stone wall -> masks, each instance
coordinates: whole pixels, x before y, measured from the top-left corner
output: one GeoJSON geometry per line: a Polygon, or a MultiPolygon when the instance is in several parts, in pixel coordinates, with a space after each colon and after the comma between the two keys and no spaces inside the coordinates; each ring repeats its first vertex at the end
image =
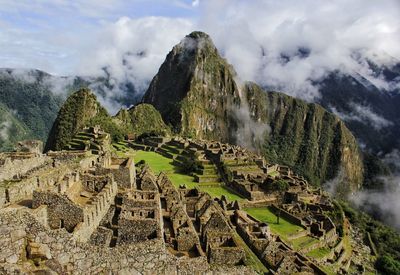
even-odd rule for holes
{"type": "Polygon", "coordinates": [[[100,224],[100,223],[103,218],[107,213],[117,194],[118,189],[116,181],[110,180],[104,187],[97,195],[93,197],[90,203],[85,206],[84,211],[84,215],[83,222],[77,225],[74,231],[74,235],[76,239],[82,242],[88,241],[90,237],[95,230],[100,224]]]}
{"type": "Polygon", "coordinates": [[[124,188],[131,189],[136,187],[136,170],[134,164],[133,158],[125,158],[127,159],[119,158],[113,158],[110,166],[106,167],[98,168],[98,173],[105,174],[109,173],[113,174],[115,180],[120,188],[124,188]]]}
{"type": "Polygon", "coordinates": [[[53,168],[51,164],[46,164],[48,165],[42,167],[39,171],[35,172],[32,176],[23,179],[19,181],[9,183],[8,185],[4,185],[0,186],[0,208],[11,203],[15,203],[22,200],[28,199],[32,196],[34,189],[45,189],[54,186],[55,182],[61,181],[66,174],[70,173],[74,166],[65,164],[53,168]]]}
{"type": "Polygon", "coordinates": [[[15,210],[4,212],[5,208],[0,214],[0,233],[4,236],[0,240],[0,274],[21,274],[38,272],[47,273],[51,271],[60,274],[197,274],[211,275],[228,274],[236,275],[243,274],[256,274],[252,269],[244,266],[236,267],[215,266],[211,268],[204,257],[189,259],[185,257],[181,258],[176,258],[167,252],[161,240],[149,241],[132,245],[118,246],[114,248],[94,246],[90,244],[76,242],[71,236],[64,231],[48,231],[30,215],[22,211],[15,210]],[[40,262],[40,266],[35,266],[33,262],[25,252],[28,245],[33,242],[39,244],[45,252],[40,262]]]}
{"type": "Polygon", "coordinates": [[[109,246],[110,243],[113,235],[113,231],[110,229],[105,227],[99,226],[96,230],[91,236],[90,239],[90,243],[94,245],[101,246],[109,246]]]}
{"type": "MultiPolygon", "coordinates": [[[[159,224],[156,219],[134,219],[126,217],[121,218],[118,223],[119,228],[118,233],[118,244],[131,243],[141,242],[154,239],[161,239],[160,233],[159,224]]],[[[126,213],[121,213],[122,217],[126,213]]]]}
{"type": "Polygon", "coordinates": [[[48,206],[47,215],[47,220],[48,224],[51,229],[56,229],[65,228],[67,231],[72,232],[77,224],[83,221],[84,215],[83,210],[79,207],[74,204],[66,195],[58,194],[53,192],[41,191],[34,191],[33,193],[32,208],[38,208],[39,206],[46,205],[48,206]]]}
{"type": "Polygon", "coordinates": [[[48,162],[52,160],[48,157],[43,155],[38,155],[33,157],[25,158],[12,158],[5,156],[3,165],[0,165],[0,182],[6,180],[10,180],[16,177],[23,175],[29,171],[35,168],[39,167],[43,165],[48,162]]]}
{"type": "Polygon", "coordinates": [[[223,247],[213,246],[211,245],[208,249],[208,257],[210,264],[214,264],[225,265],[233,266],[242,263],[245,256],[244,250],[238,247],[223,247]]]}
{"type": "Polygon", "coordinates": [[[294,224],[302,227],[305,228],[305,227],[302,220],[293,215],[286,211],[274,205],[270,205],[272,206],[269,206],[272,212],[274,212],[276,215],[280,210],[280,216],[294,224]]]}
{"type": "Polygon", "coordinates": [[[82,174],[80,178],[81,178],[82,186],[85,190],[93,193],[97,193],[101,191],[112,179],[110,175],[106,175],[98,176],[90,174],[82,174]]]}

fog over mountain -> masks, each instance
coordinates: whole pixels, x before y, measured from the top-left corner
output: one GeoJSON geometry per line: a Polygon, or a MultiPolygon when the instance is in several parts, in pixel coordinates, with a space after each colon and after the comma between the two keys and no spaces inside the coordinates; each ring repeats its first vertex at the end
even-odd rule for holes
{"type": "MultiPolygon", "coordinates": [[[[210,34],[222,54],[237,70],[239,75],[245,80],[252,80],[266,87],[282,90],[286,93],[312,102],[320,97],[318,81],[324,78],[331,72],[335,71],[364,78],[381,89],[392,90],[400,88],[398,78],[389,84],[381,74],[376,75],[369,65],[368,61],[378,65],[394,66],[400,58],[400,29],[399,2],[395,0],[375,1],[354,0],[350,1],[339,0],[325,3],[308,0],[299,2],[294,0],[278,1],[210,1],[204,0],[195,2],[184,8],[194,10],[194,15],[189,17],[115,16],[115,21],[110,15],[123,14],[121,1],[103,1],[97,14],[88,14],[91,2],[75,4],[76,12],[84,18],[95,17],[100,22],[62,34],[58,32],[66,26],[52,26],[46,30],[36,25],[43,37],[39,38],[23,37],[24,33],[18,31],[18,25],[12,30],[3,31],[0,37],[2,44],[2,60],[5,67],[31,67],[62,75],[82,75],[110,77],[112,84],[129,81],[133,83],[138,94],[144,91],[168,52],[184,35],[195,29],[202,30],[210,34]],[[19,50],[27,49],[22,59],[15,48],[16,40],[20,40],[19,50]],[[108,7],[110,11],[109,17],[104,14],[108,7]],[[37,57],[39,47],[40,61],[37,57]]],[[[27,9],[33,7],[10,3],[2,8],[9,12],[12,8],[27,9]]],[[[66,3],[63,12],[69,11],[73,8],[66,3]]],[[[115,93],[124,92],[114,88],[110,91],[115,93]]]]}

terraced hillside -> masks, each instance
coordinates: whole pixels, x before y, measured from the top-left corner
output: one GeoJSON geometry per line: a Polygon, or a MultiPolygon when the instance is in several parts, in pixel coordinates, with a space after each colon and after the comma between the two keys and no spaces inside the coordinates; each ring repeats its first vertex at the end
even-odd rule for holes
{"type": "MultiPolygon", "coordinates": [[[[299,187],[306,182],[302,177],[295,177],[287,167],[268,164],[250,153],[241,153],[239,148],[235,155],[230,147],[219,143],[201,142],[195,142],[187,139],[154,137],[139,141],[114,144],[117,154],[134,156],[135,163],[148,164],[155,173],[165,172],[176,187],[196,188],[209,194],[213,197],[219,198],[223,196],[229,201],[238,201],[250,219],[268,224],[272,234],[279,237],[280,241],[289,249],[306,257],[317,265],[321,266],[323,274],[336,274],[341,270],[358,270],[352,259],[353,251],[348,223],[339,218],[336,220],[333,208],[326,208],[328,215],[334,219],[338,227],[330,231],[329,237],[333,231],[335,238],[331,240],[327,236],[315,234],[306,220],[316,214],[304,212],[295,213],[284,205],[297,205],[279,198],[288,191],[293,190],[301,195],[301,201],[306,205],[314,205],[320,191],[310,189],[303,194],[299,187]],[[250,190],[250,182],[238,180],[242,178],[255,179],[261,189],[256,189],[256,185],[247,193],[237,187],[241,184],[250,190]],[[272,182],[267,186],[263,186],[270,181],[288,184],[285,191],[274,191],[275,186],[272,182]],[[299,182],[300,186],[291,186],[293,179],[299,182]],[[266,191],[267,197],[261,197],[266,191]],[[263,179],[260,175],[265,175],[263,179]]],[[[367,266],[371,269],[370,260],[367,260],[367,266]]],[[[319,203],[327,203],[318,198],[319,203]]]]}
{"type": "Polygon", "coordinates": [[[74,150],[78,151],[82,150],[86,151],[90,150],[92,154],[99,154],[99,152],[103,150],[105,145],[110,138],[110,135],[97,129],[92,127],[88,127],[82,131],[77,133],[64,148],[66,150],[74,150]]]}
{"type": "Polygon", "coordinates": [[[225,196],[229,201],[239,200],[243,200],[242,197],[226,187],[219,175],[216,166],[209,161],[204,161],[204,163],[193,167],[187,167],[187,163],[193,163],[192,155],[188,151],[172,141],[157,147],[159,144],[151,140],[147,140],[145,145],[132,142],[122,142],[112,146],[117,150],[118,154],[129,155],[133,155],[136,163],[144,162],[150,166],[155,173],[165,172],[177,188],[182,184],[189,188],[199,188],[199,190],[204,191],[215,197],[225,196]],[[136,149],[134,152],[132,148],[136,149]]]}

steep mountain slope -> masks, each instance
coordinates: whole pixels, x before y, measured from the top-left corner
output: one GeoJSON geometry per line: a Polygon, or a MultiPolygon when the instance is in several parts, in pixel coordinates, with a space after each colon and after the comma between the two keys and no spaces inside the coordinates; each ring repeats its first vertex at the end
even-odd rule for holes
{"type": "MultiPolygon", "coordinates": [[[[400,145],[398,138],[400,135],[400,113],[397,106],[400,102],[400,94],[395,91],[392,92],[381,89],[366,79],[359,75],[352,76],[348,75],[344,75],[337,72],[332,73],[319,84],[320,87],[321,97],[318,102],[324,107],[337,114],[345,120],[346,124],[352,131],[359,141],[365,145],[367,150],[377,153],[387,153],[396,148],[399,149],[400,145]]],[[[389,71],[391,78],[395,76],[400,79],[400,74],[395,71],[389,71]]],[[[392,81],[388,78],[387,81],[392,81]]]]}
{"type": "Polygon", "coordinates": [[[66,146],[73,136],[77,134],[89,121],[95,119],[96,117],[103,118],[107,118],[109,113],[99,104],[95,95],[87,89],[82,89],[70,95],[61,108],[50,132],[45,148],[45,150],[61,150],[66,146]]]}
{"type": "Polygon", "coordinates": [[[114,121],[123,128],[131,135],[137,137],[144,134],[169,135],[170,131],[169,127],[165,124],[159,112],[151,105],[142,103],[132,107],[128,110],[124,109],[121,109],[114,118],[114,121]]]}
{"type": "MultiPolygon", "coordinates": [[[[52,124],[63,101],[63,98],[51,92],[48,84],[45,80],[48,76],[46,73],[34,70],[18,71],[10,69],[0,69],[0,103],[11,112],[15,123],[23,125],[29,135],[26,137],[44,140],[46,139],[52,124]]],[[[5,149],[0,146],[0,150],[5,149]]]]}
{"type": "Polygon", "coordinates": [[[0,103],[0,150],[8,151],[13,150],[16,142],[21,140],[30,138],[33,135],[26,125],[17,118],[14,113],[7,108],[7,107],[0,103]]]}
{"type": "Polygon", "coordinates": [[[361,184],[363,172],[362,158],[355,139],[343,123],[335,116],[329,113],[320,106],[277,93],[264,93],[256,84],[247,84],[242,88],[235,81],[235,71],[219,55],[208,35],[197,31],[188,36],[170,52],[143,98],[144,102],[152,104],[161,114],[166,122],[172,125],[175,132],[183,135],[239,143],[256,150],[261,150],[268,159],[291,166],[318,185],[326,180],[334,178],[340,170],[339,181],[344,184],[338,191],[345,193],[357,189],[361,184]],[[268,127],[272,130],[268,136],[268,127]]]}
{"type": "Polygon", "coordinates": [[[166,123],[172,125],[175,132],[188,136],[195,136],[199,138],[219,139],[223,141],[232,141],[231,130],[236,127],[232,114],[229,109],[240,103],[239,90],[234,80],[235,74],[230,65],[220,55],[207,34],[199,32],[194,32],[189,35],[169,53],[165,61],[161,66],[158,73],[153,79],[143,99],[144,103],[151,103],[161,114],[166,123]]]}
{"type": "Polygon", "coordinates": [[[285,164],[292,167],[299,173],[310,179],[314,184],[318,185],[337,176],[338,183],[343,183],[337,187],[337,192],[344,194],[357,190],[362,182],[363,172],[363,161],[355,138],[340,119],[316,104],[310,104],[298,99],[276,92],[266,92],[254,83],[246,83],[244,90],[246,95],[252,119],[266,123],[270,126],[270,131],[264,141],[263,152],[269,161],[285,164]]]}
{"type": "MultiPolygon", "coordinates": [[[[32,69],[20,69],[0,68],[0,104],[10,112],[11,112],[15,123],[22,125],[26,130],[26,134],[23,138],[46,140],[60,108],[63,103],[69,94],[81,88],[89,87],[98,95],[106,99],[110,102],[114,102],[125,106],[129,106],[139,101],[137,92],[133,83],[117,83],[108,75],[105,77],[94,77],[72,76],[68,77],[51,75],[43,71],[32,69]],[[116,90],[123,91],[119,93],[109,93],[116,90]]],[[[11,135],[3,135],[3,139],[0,143],[0,151],[10,150],[13,143],[22,136],[18,135],[11,135]]]]}
{"type": "Polygon", "coordinates": [[[152,105],[146,104],[140,104],[127,110],[122,108],[115,117],[110,116],[106,110],[97,100],[96,95],[86,88],[82,88],[69,96],[61,108],[51,130],[45,147],[45,151],[52,150],[63,150],[73,137],[85,127],[99,125],[102,129],[111,134],[113,141],[122,141],[128,134],[137,137],[143,134],[150,134],[169,135],[170,131],[163,121],[160,114],[152,105]]]}

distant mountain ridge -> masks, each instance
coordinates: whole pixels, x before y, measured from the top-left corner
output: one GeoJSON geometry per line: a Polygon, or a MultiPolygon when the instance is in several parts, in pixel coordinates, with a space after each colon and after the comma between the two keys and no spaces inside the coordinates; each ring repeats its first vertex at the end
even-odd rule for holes
{"type": "Polygon", "coordinates": [[[337,191],[347,194],[360,188],[363,178],[363,169],[362,156],[355,139],[341,120],[319,106],[275,92],[264,92],[260,87],[253,83],[238,84],[235,80],[236,74],[233,68],[219,54],[208,35],[200,32],[193,32],[173,48],[155,76],[143,98],[144,102],[154,105],[167,123],[171,123],[175,132],[180,135],[199,138],[220,140],[253,148],[263,153],[267,160],[288,165],[317,185],[339,176],[339,182],[345,183],[337,191]],[[258,130],[265,128],[263,133],[258,130]]]}
{"type": "MultiPolygon", "coordinates": [[[[400,112],[396,111],[400,103],[400,61],[391,67],[382,66],[369,62],[370,69],[375,75],[392,84],[391,91],[380,88],[356,73],[352,75],[344,74],[338,71],[330,73],[326,78],[317,83],[321,96],[316,102],[323,107],[341,117],[362,145],[364,149],[374,154],[386,154],[395,149],[400,150],[400,140],[396,137],[400,136],[400,112]]],[[[140,101],[142,96],[136,88],[135,83],[115,81],[105,67],[105,77],[90,77],[76,76],[66,77],[54,76],[42,71],[30,69],[20,69],[2,68],[0,72],[0,101],[8,110],[18,114],[17,119],[26,126],[31,133],[26,136],[45,140],[62,102],[65,100],[66,95],[83,87],[89,87],[100,97],[108,96],[116,105],[131,106],[140,101]],[[51,92],[47,103],[42,101],[41,105],[50,110],[51,115],[45,119],[39,119],[39,123],[32,125],[31,120],[38,117],[37,113],[16,103],[21,94],[13,94],[9,92],[21,90],[21,84],[31,91],[27,96],[20,96],[28,99],[34,97],[38,98],[35,93],[40,94],[44,91],[51,92]],[[111,91],[116,90],[121,91],[113,96],[111,91]],[[54,104],[53,97],[58,98],[58,103],[54,104]]],[[[0,140],[0,151],[5,142],[0,140]]],[[[11,144],[17,139],[13,139],[7,144],[11,144]]]]}

